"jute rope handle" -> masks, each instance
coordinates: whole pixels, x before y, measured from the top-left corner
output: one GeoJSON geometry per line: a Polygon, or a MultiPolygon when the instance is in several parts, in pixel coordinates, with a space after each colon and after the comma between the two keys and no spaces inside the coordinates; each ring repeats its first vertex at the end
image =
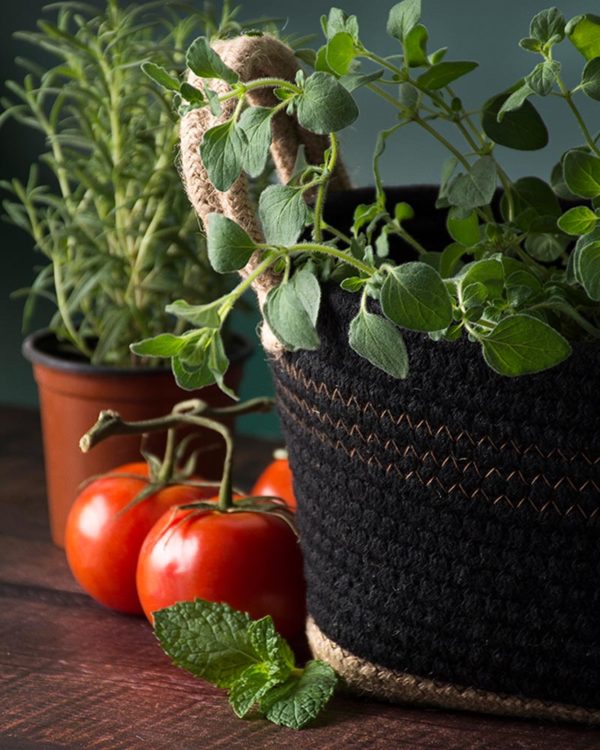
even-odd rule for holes
{"type": "MultiPolygon", "coordinates": [[[[183,180],[189,199],[206,229],[208,213],[218,212],[235,221],[258,243],[264,240],[255,205],[251,199],[246,178],[242,175],[227,192],[219,192],[212,185],[199,155],[199,146],[206,130],[231,118],[237,100],[223,102],[221,114],[216,118],[207,108],[192,110],[181,120],[181,165],[183,180]]],[[[213,47],[228,67],[234,70],[243,82],[260,78],[275,77],[293,81],[300,66],[292,50],[274,37],[265,34],[261,36],[245,36],[214,42],[213,47]]],[[[300,126],[296,120],[282,111],[272,118],[272,137],[271,154],[280,180],[285,185],[292,177],[300,145],[304,146],[304,154],[308,164],[321,164],[324,152],[330,144],[327,137],[311,133],[300,126]]],[[[265,88],[247,93],[249,103],[253,106],[272,106],[279,103],[271,89],[265,88]]],[[[276,276],[266,273],[253,284],[261,307],[267,293],[276,281],[276,276]]],[[[343,165],[339,162],[329,187],[334,190],[349,189],[350,183],[343,165]]],[[[267,327],[263,324],[262,337],[264,348],[275,355],[282,347],[267,327]]],[[[209,80],[208,86],[222,96],[229,90],[228,84],[221,80],[209,80]]],[[[188,71],[188,82],[199,89],[207,83],[188,71]]],[[[257,253],[242,272],[244,276],[255,267],[259,259],[257,253]]]]}

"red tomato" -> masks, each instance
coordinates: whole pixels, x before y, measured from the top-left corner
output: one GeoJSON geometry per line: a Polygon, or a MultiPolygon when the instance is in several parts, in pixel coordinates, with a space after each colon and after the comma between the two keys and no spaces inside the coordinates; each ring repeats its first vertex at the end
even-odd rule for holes
{"type": "Polygon", "coordinates": [[[214,511],[173,509],[165,514],[148,534],[140,553],[137,572],[137,583],[140,600],[148,619],[152,622],[152,613],[180,601],[190,601],[196,598],[225,603],[236,609],[247,612],[255,619],[271,614],[276,628],[284,637],[291,638],[303,630],[305,617],[305,589],[300,548],[295,534],[284,520],[272,514],[249,511],[224,513],[214,511]]]}
{"type": "MultiPolygon", "coordinates": [[[[113,476],[99,478],[84,488],[74,503],[67,521],[65,544],[68,563],[74,576],[81,586],[95,599],[108,607],[124,613],[139,614],[143,612],[137,593],[135,579],[138,555],[145,537],[154,524],[171,506],[188,503],[208,496],[212,490],[181,485],[168,486],[153,494],[126,512],[119,514],[137,494],[147,486],[147,480],[113,476]]],[[[148,467],[143,461],[120,466],[110,473],[126,473],[148,477],[148,467]]]]}
{"type": "Polygon", "coordinates": [[[293,488],[293,479],[289,464],[287,459],[277,459],[268,465],[258,479],[253,488],[251,494],[257,496],[271,496],[278,497],[285,501],[290,508],[295,509],[297,504],[293,488]]]}

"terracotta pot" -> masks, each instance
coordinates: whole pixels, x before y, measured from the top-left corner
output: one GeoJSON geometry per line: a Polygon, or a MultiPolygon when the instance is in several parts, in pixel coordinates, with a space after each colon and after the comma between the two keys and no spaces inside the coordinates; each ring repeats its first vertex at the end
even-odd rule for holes
{"type": "MultiPolygon", "coordinates": [[[[52,539],[57,546],[63,547],[66,518],[82,482],[91,476],[104,473],[123,463],[140,459],[140,436],[113,436],[96,447],[84,455],[78,448],[79,438],[92,426],[103,408],[117,410],[125,420],[142,420],[167,414],[178,401],[200,396],[200,392],[184,391],[177,386],[170,370],[163,368],[115,368],[91,365],[86,362],[57,355],[57,340],[49,331],[40,331],[28,336],[23,345],[23,354],[31,362],[39,393],[45,460],[47,492],[52,539]]],[[[198,457],[198,473],[208,479],[219,479],[224,452],[220,436],[200,429],[192,449],[207,445],[198,457]]],[[[236,338],[230,353],[231,365],[227,378],[227,384],[236,391],[241,379],[244,362],[250,352],[246,340],[236,338]]],[[[201,397],[215,406],[222,406],[232,402],[214,385],[201,391],[201,397]]],[[[164,434],[154,434],[148,442],[148,449],[161,455],[164,444],[164,434]]]]}

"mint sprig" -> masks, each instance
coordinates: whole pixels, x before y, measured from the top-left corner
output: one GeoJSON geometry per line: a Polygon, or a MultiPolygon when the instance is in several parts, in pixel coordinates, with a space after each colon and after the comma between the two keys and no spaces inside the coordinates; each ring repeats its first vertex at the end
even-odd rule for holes
{"type": "Polygon", "coordinates": [[[244,717],[255,705],[263,716],[274,723],[294,729],[300,729],[317,717],[332,696],[337,683],[337,677],[330,665],[318,660],[310,660],[303,669],[296,667],[294,654],[288,644],[276,631],[270,616],[253,621],[248,614],[235,610],[226,604],[197,599],[192,602],[181,602],[154,613],[154,630],[162,648],[175,664],[196,676],[229,691],[229,701],[237,716],[244,717]]]}

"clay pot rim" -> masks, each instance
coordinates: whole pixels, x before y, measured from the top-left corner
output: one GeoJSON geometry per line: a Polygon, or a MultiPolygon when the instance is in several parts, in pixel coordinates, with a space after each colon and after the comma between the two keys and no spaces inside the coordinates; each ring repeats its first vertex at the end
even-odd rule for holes
{"type": "MultiPolygon", "coordinates": [[[[170,367],[161,365],[156,367],[130,367],[103,365],[93,365],[84,360],[68,359],[53,352],[59,342],[56,336],[48,327],[33,332],[24,339],[21,350],[24,357],[34,365],[40,365],[54,370],[103,377],[137,377],[141,375],[150,377],[154,376],[159,377],[171,372],[170,367]]],[[[227,352],[232,365],[239,365],[250,357],[253,350],[248,340],[239,334],[233,333],[230,338],[230,342],[227,347],[227,352]]]]}

